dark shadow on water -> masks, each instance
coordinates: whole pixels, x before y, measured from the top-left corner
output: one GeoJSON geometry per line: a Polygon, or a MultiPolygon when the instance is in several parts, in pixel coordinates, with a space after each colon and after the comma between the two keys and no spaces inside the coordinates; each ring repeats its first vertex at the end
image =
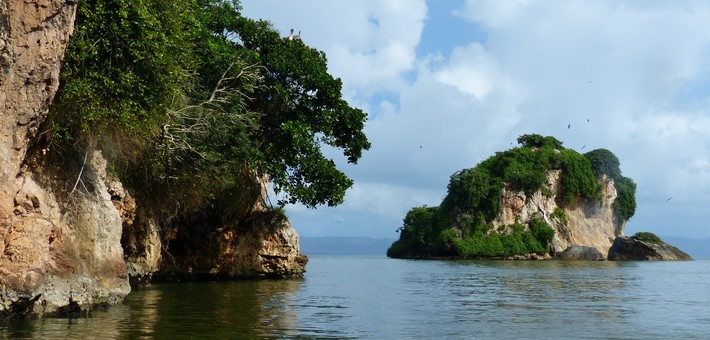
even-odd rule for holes
{"type": "Polygon", "coordinates": [[[299,329],[297,312],[292,308],[295,298],[302,286],[303,280],[274,280],[218,282],[170,283],[157,284],[146,288],[135,290],[120,304],[103,311],[94,311],[86,318],[25,320],[0,324],[0,338],[163,338],[179,337],[186,338],[242,338],[247,339],[263,337],[297,335],[289,333],[299,329]]]}

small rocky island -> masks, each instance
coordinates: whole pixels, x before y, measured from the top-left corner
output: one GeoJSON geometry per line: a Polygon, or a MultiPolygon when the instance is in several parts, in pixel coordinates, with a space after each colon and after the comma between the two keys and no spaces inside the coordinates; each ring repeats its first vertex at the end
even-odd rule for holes
{"type": "Polygon", "coordinates": [[[633,180],[622,175],[618,158],[610,150],[598,149],[582,154],[562,146],[562,142],[553,137],[527,133],[517,139],[520,146],[498,153],[474,167],[454,173],[449,182],[447,195],[439,206],[413,208],[407,214],[399,231],[401,237],[387,250],[387,256],[396,258],[534,259],[589,260],[691,260],[690,256],[667,244],[651,233],[639,233],[628,238],[623,232],[627,221],[634,215],[636,207],[635,195],[636,185],[633,180]]]}

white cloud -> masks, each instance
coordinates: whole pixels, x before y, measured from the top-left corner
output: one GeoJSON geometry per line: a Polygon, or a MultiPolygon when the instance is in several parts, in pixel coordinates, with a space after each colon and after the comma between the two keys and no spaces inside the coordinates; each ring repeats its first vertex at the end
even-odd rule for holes
{"type": "Polygon", "coordinates": [[[507,25],[516,20],[521,11],[523,11],[530,1],[528,0],[467,0],[463,8],[454,12],[455,15],[492,27],[499,27],[507,25]]]}
{"type": "Polygon", "coordinates": [[[359,96],[368,96],[379,91],[391,92],[400,90],[406,83],[403,76],[414,68],[416,60],[415,48],[419,42],[427,12],[427,8],[424,0],[371,0],[367,1],[351,0],[327,1],[310,0],[290,1],[264,0],[248,0],[242,2],[245,16],[256,18],[267,18],[274,23],[276,29],[286,33],[291,27],[301,31],[302,39],[308,44],[325,51],[329,62],[329,70],[333,75],[347,80],[343,83],[345,92],[351,100],[359,96]]]}
{"type": "Polygon", "coordinates": [[[436,72],[436,79],[442,83],[454,86],[461,91],[472,95],[479,100],[483,100],[489,93],[495,89],[496,83],[501,78],[496,61],[487,54],[483,46],[478,43],[473,43],[465,47],[456,47],[453,51],[449,59],[449,64],[436,72]]]}

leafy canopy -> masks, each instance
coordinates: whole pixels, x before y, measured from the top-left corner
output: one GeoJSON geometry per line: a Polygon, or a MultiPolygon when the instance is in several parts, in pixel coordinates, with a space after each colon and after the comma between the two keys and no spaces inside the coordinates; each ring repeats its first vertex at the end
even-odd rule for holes
{"type": "Polygon", "coordinates": [[[356,163],[370,144],[362,131],[367,115],[361,110],[351,107],[342,98],[342,83],[328,73],[325,55],[299,41],[285,39],[266,22],[242,17],[238,2],[214,0],[87,0],[79,3],[75,32],[66,52],[58,95],[45,128],[50,132],[50,142],[65,150],[88,139],[97,139],[112,156],[113,167],[124,181],[145,197],[165,194],[178,200],[192,200],[198,206],[233,196],[234,191],[243,190],[251,170],[270,177],[276,190],[285,192],[284,203],[300,202],[310,207],[340,204],[352,181],[321,152],[324,145],[341,150],[349,163],[356,163]]]}

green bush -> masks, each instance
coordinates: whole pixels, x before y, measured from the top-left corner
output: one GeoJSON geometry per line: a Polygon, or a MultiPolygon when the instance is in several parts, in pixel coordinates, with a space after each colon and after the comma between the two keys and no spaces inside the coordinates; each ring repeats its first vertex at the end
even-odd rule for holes
{"type": "Polygon", "coordinates": [[[555,208],[552,214],[552,217],[556,218],[565,225],[567,224],[567,217],[565,212],[564,209],[558,207],[556,208],[555,208]]]}
{"type": "Polygon", "coordinates": [[[615,179],[621,177],[620,163],[617,157],[610,151],[606,149],[595,149],[584,154],[590,161],[594,170],[598,175],[605,174],[611,178],[615,179]]]}
{"type": "Polygon", "coordinates": [[[548,252],[549,246],[555,231],[541,219],[532,219],[528,227],[529,229],[525,231],[525,226],[518,224],[509,226],[513,233],[508,234],[500,234],[496,233],[486,234],[479,234],[459,239],[454,239],[453,244],[457,254],[462,257],[467,258],[480,258],[499,257],[530,254],[531,253],[544,254],[548,252]]]}
{"type": "Polygon", "coordinates": [[[387,253],[386,253],[388,257],[395,258],[402,258],[407,256],[408,254],[407,248],[403,243],[402,241],[398,240],[397,240],[388,248],[387,253]]]}
{"type": "Polygon", "coordinates": [[[635,194],[636,190],[636,185],[632,179],[623,176],[620,167],[620,163],[617,157],[611,151],[604,149],[595,149],[583,155],[591,161],[593,168],[598,177],[605,175],[614,180],[615,189],[617,190],[617,197],[613,205],[618,224],[628,220],[635,214],[636,206],[635,194]]]}
{"type": "Polygon", "coordinates": [[[574,196],[578,196],[591,199],[595,199],[600,198],[601,187],[592,168],[591,163],[587,158],[572,150],[563,150],[561,153],[563,167],[562,188],[566,202],[570,202],[574,196]]]}
{"type": "Polygon", "coordinates": [[[613,206],[618,223],[629,220],[635,213],[636,207],[635,193],[636,191],[636,184],[630,178],[622,177],[615,180],[615,187],[617,191],[617,197],[613,204],[613,206]]]}
{"type": "Polygon", "coordinates": [[[661,245],[665,244],[665,242],[661,240],[658,236],[650,232],[638,232],[632,236],[632,238],[645,242],[657,244],[661,245]]]}
{"type": "Polygon", "coordinates": [[[196,1],[156,0],[87,0],[79,3],[74,34],[67,47],[60,76],[60,86],[48,123],[57,142],[74,141],[86,135],[97,135],[121,131],[148,136],[156,132],[176,94],[180,92],[188,77],[186,70],[195,69],[198,59],[192,52],[192,44],[203,34],[198,19],[199,8],[196,1]]]}

